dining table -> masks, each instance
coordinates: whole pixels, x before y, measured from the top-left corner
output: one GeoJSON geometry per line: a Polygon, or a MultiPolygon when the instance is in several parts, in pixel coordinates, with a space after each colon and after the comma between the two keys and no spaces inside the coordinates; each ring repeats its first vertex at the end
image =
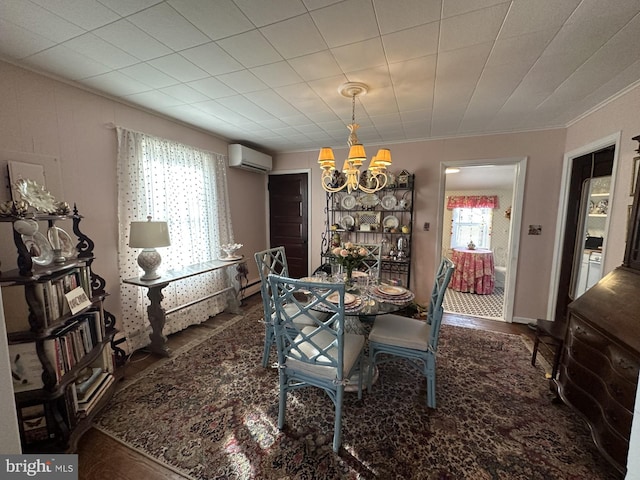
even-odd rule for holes
{"type": "MultiPolygon", "coordinates": [[[[367,337],[375,318],[380,315],[398,312],[409,306],[415,298],[415,294],[410,290],[401,286],[389,285],[377,279],[373,280],[364,274],[358,274],[350,281],[346,281],[345,298],[345,332],[363,335],[367,337]]],[[[358,378],[362,373],[357,371],[352,375],[350,383],[345,386],[345,391],[350,392],[357,391],[358,378]]],[[[336,281],[345,282],[344,278],[331,279],[325,276],[320,277],[307,277],[302,280],[317,282],[336,281]]],[[[364,370],[364,381],[366,381],[370,367],[368,357],[363,358],[364,370]]],[[[372,377],[372,383],[376,383],[378,378],[378,369],[374,366],[374,371],[372,377]]],[[[324,310],[322,304],[318,304],[317,311],[331,311],[324,310]]]]}
{"type": "Polygon", "coordinates": [[[451,261],[452,260],[456,267],[448,287],[456,291],[487,295],[493,293],[495,281],[494,264],[493,252],[488,249],[483,249],[453,248],[451,261]]]}

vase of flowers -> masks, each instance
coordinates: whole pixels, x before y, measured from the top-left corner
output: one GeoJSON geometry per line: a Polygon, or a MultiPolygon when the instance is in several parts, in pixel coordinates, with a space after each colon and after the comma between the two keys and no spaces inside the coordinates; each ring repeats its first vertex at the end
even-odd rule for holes
{"type": "Polygon", "coordinates": [[[353,270],[359,266],[368,253],[365,248],[357,246],[350,242],[346,242],[343,247],[337,247],[332,250],[332,254],[334,255],[336,260],[343,268],[346,272],[347,278],[347,282],[351,282],[353,270]]]}

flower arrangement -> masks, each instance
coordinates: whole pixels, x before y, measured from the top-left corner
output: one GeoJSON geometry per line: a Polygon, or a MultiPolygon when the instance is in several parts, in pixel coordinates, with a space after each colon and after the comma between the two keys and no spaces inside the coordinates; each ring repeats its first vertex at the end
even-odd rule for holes
{"type": "Polygon", "coordinates": [[[347,279],[351,279],[352,275],[353,269],[358,267],[362,262],[363,259],[367,257],[368,251],[363,247],[357,246],[350,242],[346,242],[343,247],[337,247],[332,250],[332,252],[338,263],[346,269],[347,279]]]}

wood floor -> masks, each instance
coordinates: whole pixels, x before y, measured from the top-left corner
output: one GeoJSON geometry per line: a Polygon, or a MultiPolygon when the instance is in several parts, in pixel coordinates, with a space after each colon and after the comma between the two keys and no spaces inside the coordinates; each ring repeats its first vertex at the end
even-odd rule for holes
{"type": "MultiPolygon", "coordinates": [[[[92,427],[80,440],[78,452],[79,458],[79,480],[104,480],[183,479],[184,477],[158,464],[139,453],[128,448],[92,427]]],[[[444,314],[443,323],[462,327],[516,334],[524,334],[533,337],[533,332],[528,326],[520,324],[512,324],[477,318],[444,314]]],[[[209,329],[218,325],[233,315],[223,313],[200,325],[190,327],[169,337],[168,342],[170,349],[175,350],[189,342],[200,337],[204,329],[209,329]]],[[[160,359],[156,356],[142,352],[135,352],[125,367],[125,379],[149,367],[160,359]]],[[[260,294],[255,294],[243,302],[243,309],[247,309],[261,302],[260,294]]]]}

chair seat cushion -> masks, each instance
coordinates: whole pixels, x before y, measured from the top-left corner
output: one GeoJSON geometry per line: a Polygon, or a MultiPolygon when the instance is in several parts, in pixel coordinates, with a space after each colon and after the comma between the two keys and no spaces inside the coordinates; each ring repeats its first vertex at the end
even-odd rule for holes
{"type": "MultiPolygon", "coordinates": [[[[305,356],[311,358],[316,357],[316,364],[311,364],[305,361],[301,360],[301,353],[295,350],[291,350],[291,354],[286,358],[285,367],[307,374],[317,376],[331,380],[337,378],[336,368],[331,365],[331,361],[327,356],[337,356],[336,336],[325,329],[307,326],[302,329],[302,333],[308,336],[315,332],[312,338],[313,342],[320,348],[318,348],[309,341],[300,344],[300,350],[305,356]],[[320,349],[324,350],[328,347],[325,354],[321,354],[320,349]]],[[[356,334],[344,333],[344,340],[343,369],[343,379],[348,376],[357,361],[364,346],[365,340],[365,336],[356,334]]],[[[302,339],[302,335],[298,335],[293,343],[296,343],[302,339]]]]}
{"type": "Polygon", "coordinates": [[[369,341],[423,351],[427,351],[429,343],[430,326],[426,321],[390,314],[377,316],[369,336],[369,341]]]}

